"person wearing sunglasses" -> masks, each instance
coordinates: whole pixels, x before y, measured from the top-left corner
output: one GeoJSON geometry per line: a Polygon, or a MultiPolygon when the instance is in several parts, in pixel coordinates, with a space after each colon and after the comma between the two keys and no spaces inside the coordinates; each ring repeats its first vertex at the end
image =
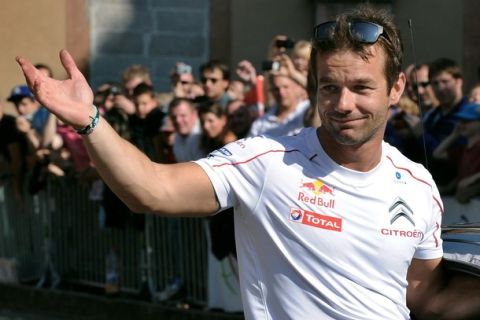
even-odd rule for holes
{"type": "Polygon", "coordinates": [[[421,63],[421,64],[414,66],[412,70],[408,75],[407,82],[407,91],[409,98],[418,104],[421,111],[422,116],[429,110],[438,106],[438,101],[436,98],[429,81],[429,67],[427,63],[421,63]]]}
{"type": "Polygon", "coordinates": [[[235,234],[245,319],[410,319],[410,308],[417,318],[441,318],[444,311],[457,312],[451,318],[480,317],[480,278],[464,277],[464,284],[443,273],[440,229],[443,206],[433,180],[423,167],[410,161],[382,140],[390,105],[397,103],[404,90],[406,79],[401,71],[402,49],[399,33],[390,14],[363,5],[352,12],[340,14],[335,20],[318,25],[314,31],[311,61],[318,110],[323,124],[318,128],[306,128],[296,135],[279,137],[259,136],[230,143],[198,161],[172,165],[152,163],[129,143],[119,138],[103,119],[98,119],[92,103],[91,90],[68,53],[61,50],[61,60],[70,77],[62,82],[43,77],[26,58],[17,58],[26,78],[39,100],[59,117],[77,129],[87,128],[84,141],[102,177],[134,211],[173,216],[209,216],[234,206],[235,234]]]}
{"type": "Polygon", "coordinates": [[[200,66],[200,73],[201,75],[200,80],[205,93],[205,99],[211,101],[209,102],[218,103],[225,108],[228,103],[231,99],[228,94],[227,91],[230,84],[230,71],[227,65],[218,60],[211,60],[200,66]]]}

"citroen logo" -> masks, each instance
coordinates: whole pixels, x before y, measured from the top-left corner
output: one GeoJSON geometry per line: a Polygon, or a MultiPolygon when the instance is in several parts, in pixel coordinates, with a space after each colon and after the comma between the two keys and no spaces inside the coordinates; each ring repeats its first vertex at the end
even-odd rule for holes
{"type": "Polygon", "coordinates": [[[397,197],[389,209],[392,219],[391,217],[390,223],[393,224],[398,218],[403,217],[409,221],[414,227],[416,225],[415,224],[413,216],[414,215],[413,211],[405,202],[402,198],[398,197],[397,197]]]}

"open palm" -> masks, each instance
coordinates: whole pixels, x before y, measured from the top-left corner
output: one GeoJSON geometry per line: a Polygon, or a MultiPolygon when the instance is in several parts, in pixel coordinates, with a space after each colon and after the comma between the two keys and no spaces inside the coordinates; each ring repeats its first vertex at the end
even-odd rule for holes
{"type": "Polygon", "coordinates": [[[89,118],[92,114],[93,93],[82,73],[80,72],[71,56],[65,49],[60,52],[60,60],[68,75],[68,79],[64,80],[55,80],[44,75],[38,70],[25,58],[21,57],[17,57],[17,61],[21,67],[26,79],[28,85],[39,102],[60,119],[66,123],[78,128],[82,127],[89,123],[89,118]]]}

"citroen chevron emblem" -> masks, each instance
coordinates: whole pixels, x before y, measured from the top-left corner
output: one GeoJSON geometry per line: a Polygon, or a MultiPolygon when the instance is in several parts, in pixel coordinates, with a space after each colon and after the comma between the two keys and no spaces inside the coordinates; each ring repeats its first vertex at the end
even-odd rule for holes
{"type": "Polygon", "coordinates": [[[389,210],[392,216],[390,223],[393,224],[398,218],[403,217],[407,219],[414,227],[416,225],[415,224],[413,216],[414,215],[413,211],[405,202],[402,198],[398,197],[394,200],[394,201],[389,210]]]}

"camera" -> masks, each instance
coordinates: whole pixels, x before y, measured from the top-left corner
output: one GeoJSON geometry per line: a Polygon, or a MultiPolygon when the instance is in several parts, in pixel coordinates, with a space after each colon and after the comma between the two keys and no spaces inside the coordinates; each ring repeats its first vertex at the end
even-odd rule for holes
{"type": "Polygon", "coordinates": [[[280,62],[276,61],[266,60],[262,62],[262,70],[265,71],[278,71],[280,68],[280,62]]]}
{"type": "Polygon", "coordinates": [[[109,88],[108,93],[113,95],[115,96],[117,95],[121,95],[122,93],[122,91],[120,87],[118,86],[113,85],[109,88]]]}
{"type": "Polygon", "coordinates": [[[275,46],[278,48],[292,49],[294,47],[295,43],[292,39],[288,38],[283,40],[279,39],[275,41],[275,46]]]}

